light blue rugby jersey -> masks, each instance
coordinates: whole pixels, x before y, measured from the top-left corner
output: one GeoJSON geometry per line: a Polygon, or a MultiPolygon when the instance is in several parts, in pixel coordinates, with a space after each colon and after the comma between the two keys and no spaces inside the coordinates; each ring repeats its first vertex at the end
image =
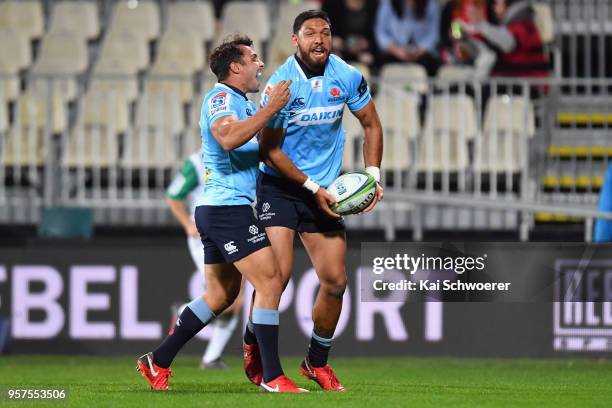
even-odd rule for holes
{"type": "Polygon", "coordinates": [[[256,114],[256,106],[242,95],[224,84],[217,83],[209,93],[204,97],[199,124],[201,132],[202,147],[201,151],[204,168],[204,193],[199,195],[196,199],[196,205],[250,205],[254,201],[259,160],[259,145],[256,137],[239,147],[230,151],[224,151],[212,134],[211,129],[212,123],[223,116],[232,115],[241,121],[256,114]]]}
{"type": "MultiPolygon", "coordinates": [[[[299,169],[319,184],[326,187],[339,175],[342,164],[344,143],[345,138],[342,126],[342,119],[345,103],[352,112],[360,111],[371,99],[367,82],[358,70],[332,54],[329,58],[323,76],[316,76],[308,79],[294,56],[289,57],[275,72],[270,79],[264,91],[261,103],[263,107],[268,101],[268,95],[272,87],[281,80],[293,80],[290,87],[291,99],[281,113],[285,118],[284,126],[287,130],[281,148],[299,169]]],[[[264,173],[280,176],[276,170],[263,163],[259,166],[264,173]]]]}

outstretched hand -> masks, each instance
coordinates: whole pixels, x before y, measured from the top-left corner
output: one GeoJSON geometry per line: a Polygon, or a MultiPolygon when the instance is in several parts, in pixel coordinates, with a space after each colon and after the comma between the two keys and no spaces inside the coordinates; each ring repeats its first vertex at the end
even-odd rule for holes
{"type": "Polygon", "coordinates": [[[275,112],[275,113],[281,110],[288,102],[291,96],[290,91],[291,80],[282,80],[273,87],[270,94],[267,106],[275,112]]]}

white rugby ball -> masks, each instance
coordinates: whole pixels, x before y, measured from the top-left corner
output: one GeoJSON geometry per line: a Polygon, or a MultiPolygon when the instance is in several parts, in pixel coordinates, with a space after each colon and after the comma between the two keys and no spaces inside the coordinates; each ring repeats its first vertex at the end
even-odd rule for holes
{"type": "Polygon", "coordinates": [[[340,176],[331,183],[327,188],[330,194],[336,201],[336,204],[330,208],[338,214],[343,215],[356,214],[364,210],[374,200],[376,193],[376,181],[372,176],[364,172],[349,172],[340,176]]]}

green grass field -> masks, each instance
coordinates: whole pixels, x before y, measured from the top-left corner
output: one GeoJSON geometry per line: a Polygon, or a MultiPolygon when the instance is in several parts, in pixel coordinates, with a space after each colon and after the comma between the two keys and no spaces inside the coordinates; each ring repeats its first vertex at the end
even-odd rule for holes
{"type": "MultiPolygon", "coordinates": [[[[169,392],[151,392],[144,379],[135,370],[134,358],[104,358],[41,356],[1,356],[0,361],[0,387],[18,387],[25,388],[68,387],[69,399],[51,406],[75,406],[142,407],[153,406],[176,407],[202,406],[235,407],[305,406],[320,407],[322,402],[335,407],[381,406],[414,407],[612,407],[612,362],[587,360],[513,360],[434,358],[335,358],[332,364],[348,391],[344,393],[325,393],[318,390],[315,385],[297,374],[299,358],[283,358],[286,373],[313,392],[299,395],[260,394],[256,387],[247,382],[241,369],[241,361],[236,358],[227,359],[232,369],[224,371],[203,371],[196,368],[197,358],[178,358],[173,365],[174,375],[169,392]]],[[[43,406],[45,403],[8,403],[0,400],[0,406],[43,406]]]]}

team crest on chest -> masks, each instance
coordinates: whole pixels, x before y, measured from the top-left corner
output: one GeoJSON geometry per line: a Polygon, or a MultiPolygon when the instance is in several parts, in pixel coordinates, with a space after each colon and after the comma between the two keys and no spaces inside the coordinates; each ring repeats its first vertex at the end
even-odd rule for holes
{"type": "Polygon", "coordinates": [[[335,86],[332,86],[329,91],[328,100],[328,102],[338,102],[343,101],[344,97],[340,88],[335,86]]]}

